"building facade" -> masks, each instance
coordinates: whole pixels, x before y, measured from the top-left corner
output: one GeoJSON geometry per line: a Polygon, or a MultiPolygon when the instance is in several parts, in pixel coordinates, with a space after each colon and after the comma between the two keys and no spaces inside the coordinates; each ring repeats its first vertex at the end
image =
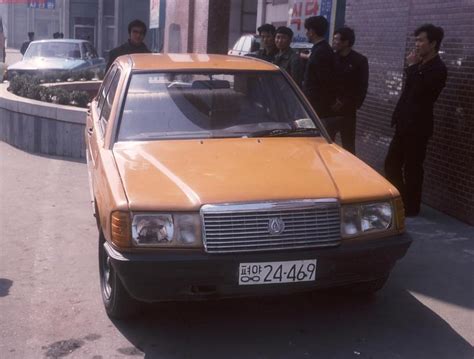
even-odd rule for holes
{"type": "MultiPolygon", "coordinates": [[[[35,40],[52,38],[55,32],[62,32],[65,38],[87,39],[94,44],[100,54],[106,57],[112,48],[128,40],[128,33],[127,29],[128,23],[134,19],[140,19],[148,25],[150,18],[150,0],[45,0],[41,1],[23,0],[0,0],[0,14],[3,18],[8,47],[20,48],[21,44],[28,39],[27,34],[30,30],[35,32],[35,40]]],[[[145,40],[150,49],[157,51],[163,50],[163,35],[162,26],[150,30],[145,40]]],[[[159,0],[160,13],[159,21],[163,26],[166,1],[159,0]]]]}

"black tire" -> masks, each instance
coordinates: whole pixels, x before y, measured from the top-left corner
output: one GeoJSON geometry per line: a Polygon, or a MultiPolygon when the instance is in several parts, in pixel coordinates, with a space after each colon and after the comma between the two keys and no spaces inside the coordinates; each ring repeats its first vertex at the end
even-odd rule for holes
{"type": "Polygon", "coordinates": [[[102,232],[99,237],[99,246],[98,250],[101,294],[104,306],[109,317],[117,319],[125,319],[135,316],[139,311],[140,303],[131,297],[123,285],[119,277],[111,264],[110,258],[107,253],[104,247],[105,239],[102,232]]]}

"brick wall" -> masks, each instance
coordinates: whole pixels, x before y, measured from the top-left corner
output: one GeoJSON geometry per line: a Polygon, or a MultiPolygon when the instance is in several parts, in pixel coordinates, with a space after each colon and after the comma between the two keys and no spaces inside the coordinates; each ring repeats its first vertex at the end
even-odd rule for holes
{"type": "Polygon", "coordinates": [[[393,131],[390,127],[391,114],[401,93],[405,57],[414,44],[412,33],[419,25],[430,22],[443,27],[445,31],[445,37],[441,49],[441,56],[448,67],[448,82],[435,107],[435,131],[429,145],[425,166],[425,175],[423,201],[427,204],[469,223],[474,225],[474,36],[474,4],[472,0],[400,0],[396,2],[390,2],[383,0],[346,0],[346,24],[354,28],[356,35],[355,49],[368,57],[370,69],[370,82],[367,98],[358,115],[357,142],[358,155],[378,170],[382,171],[383,163],[393,131]]]}

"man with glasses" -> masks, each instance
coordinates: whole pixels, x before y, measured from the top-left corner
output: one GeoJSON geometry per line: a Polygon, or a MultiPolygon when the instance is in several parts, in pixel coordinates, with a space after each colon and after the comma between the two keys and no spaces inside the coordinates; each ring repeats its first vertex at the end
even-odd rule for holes
{"type": "Polygon", "coordinates": [[[124,55],[138,53],[149,53],[151,52],[143,41],[144,41],[147,29],[145,23],[137,19],[129,23],[128,27],[128,31],[129,37],[128,41],[116,48],[112,49],[109,54],[109,60],[106,68],[106,72],[108,70],[117,57],[124,55]]]}

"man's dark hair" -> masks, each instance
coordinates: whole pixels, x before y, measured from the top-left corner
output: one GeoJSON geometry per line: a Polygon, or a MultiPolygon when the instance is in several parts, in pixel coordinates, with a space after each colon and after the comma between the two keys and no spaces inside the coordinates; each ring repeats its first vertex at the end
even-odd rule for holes
{"type": "Polygon", "coordinates": [[[144,22],[138,19],[134,19],[136,20],[131,21],[128,26],[128,33],[130,36],[133,27],[138,27],[143,29],[144,36],[145,34],[146,36],[147,28],[144,22]]]}
{"type": "Polygon", "coordinates": [[[274,36],[276,32],[276,30],[274,26],[270,24],[264,24],[259,27],[258,28],[257,30],[260,36],[262,33],[263,32],[267,32],[273,35],[274,36]]]}
{"type": "Polygon", "coordinates": [[[281,26],[276,30],[276,34],[282,34],[287,35],[290,39],[291,40],[293,36],[293,31],[288,27],[285,26],[281,26]]]}
{"type": "Polygon", "coordinates": [[[339,34],[342,41],[347,41],[349,42],[349,46],[352,47],[354,45],[355,41],[355,35],[354,30],[348,27],[345,26],[338,29],[334,32],[334,35],[339,34]]]}
{"type": "Polygon", "coordinates": [[[444,37],[444,31],[442,27],[438,27],[432,24],[424,24],[416,29],[414,33],[415,37],[419,35],[423,32],[425,32],[430,43],[431,42],[436,41],[435,51],[436,50],[438,52],[442,41],[444,37]]]}
{"type": "Polygon", "coordinates": [[[54,34],[53,32],[53,37],[54,39],[58,39],[60,36],[59,32],[55,32],[54,34]]]}
{"type": "Polygon", "coordinates": [[[314,31],[318,36],[322,37],[326,34],[328,27],[328,23],[327,19],[323,16],[313,16],[306,19],[304,25],[305,29],[310,29],[314,31]]]}
{"type": "Polygon", "coordinates": [[[30,38],[34,37],[35,33],[33,32],[28,32],[28,37],[30,38]]]}

